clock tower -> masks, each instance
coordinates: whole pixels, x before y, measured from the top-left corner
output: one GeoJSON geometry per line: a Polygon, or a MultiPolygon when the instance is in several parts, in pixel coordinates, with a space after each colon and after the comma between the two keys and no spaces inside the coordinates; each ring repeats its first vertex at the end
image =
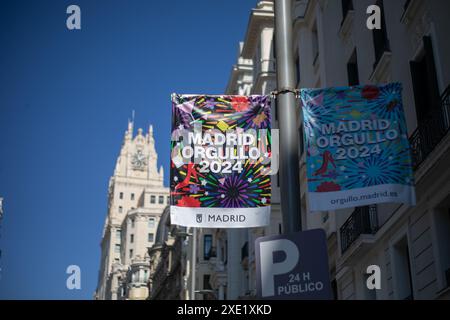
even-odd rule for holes
{"type": "Polygon", "coordinates": [[[101,260],[98,285],[96,293],[96,299],[117,299],[121,297],[117,285],[117,274],[132,268],[135,261],[140,259],[140,264],[146,255],[148,247],[151,247],[159,218],[168,202],[169,196],[169,190],[163,186],[163,170],[162,165],[158,171],[153,129],[151,124],[145,134],[139,127],[135,136],[133,134],[134,122],[129,120],[127,130],[124,135],[123,142],[116,163],[113,176],[110,178],[108,192],[108,210],[104,225],[101,246],[101,260]]]}

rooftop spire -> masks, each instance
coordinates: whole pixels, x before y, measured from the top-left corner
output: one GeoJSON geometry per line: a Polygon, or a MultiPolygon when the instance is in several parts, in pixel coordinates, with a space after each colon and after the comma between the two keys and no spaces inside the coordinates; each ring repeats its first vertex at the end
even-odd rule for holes
{"type": "Polygon", "coordinates": [[[128,121],[128,128],[125,134],[125,139],[127,140],[131,140],[133,138],[134,124],[135,112],[133,109],[132,114],[131,122],[129,118],[128,121]]]}

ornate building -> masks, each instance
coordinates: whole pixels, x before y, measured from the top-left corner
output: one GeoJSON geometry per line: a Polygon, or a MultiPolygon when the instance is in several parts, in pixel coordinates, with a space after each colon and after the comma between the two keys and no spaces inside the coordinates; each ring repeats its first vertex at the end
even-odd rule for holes
{"type": "Polygon", "coordinates": [[[114,175],[110,178],[108,194],[108,211],[104,226],[101,244],[101,260],[98,283],[95,298],[111,300],[124,299],[146,299],[149,294],[147,284],[149,277],[149,265],[148,248],[154,244],[156,231],[160,217],[169,200],[169,190],[163,186],[163,168],[157,169],[157,155],[155,149],[152,125],[144,137],[143,130],[139,129],[137,135],[133,137],[133,122],[129,122],[124,138],[120,153],[115,166],[114,175]]]}
{"type": "Polygon", "coordinates": [[[151,276],[149,280],[149,289],[151,293],[148,299],[157,300],[183,300],[187,299],[187,269],[186,271],[187,254],[185,242],[186,228],[173,225],[170,224],[170,210],[167,206],[162,215],[157,230],[155,244],[149,249],[150,265],[150,270],[151,276]]]}

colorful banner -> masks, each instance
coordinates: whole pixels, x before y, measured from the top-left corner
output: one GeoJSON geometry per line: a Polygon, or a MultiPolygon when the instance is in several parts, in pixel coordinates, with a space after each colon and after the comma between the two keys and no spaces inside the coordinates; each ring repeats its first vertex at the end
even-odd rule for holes
{"type": "Polygon", "coordinates": [[[270,98],[266,96],[228,96],[182,95],[172,94],[172,105],[171,182],[171,223],[184,226],[197,227],[240,228],[265,226],[269,224],[271,192],[270,167],[271,151],[271,117],[270,98]]]}
{"type": "Polygon", "coordinates": [[[382,203],[394,202],[415,205],[415,189],[408,137],[402,102],[402,84],[395,83],[381,86],[365,86],[319,89],[302,89],[301,95],[304,123],[309,207],[311,211],[324,211],[382,203]]]}

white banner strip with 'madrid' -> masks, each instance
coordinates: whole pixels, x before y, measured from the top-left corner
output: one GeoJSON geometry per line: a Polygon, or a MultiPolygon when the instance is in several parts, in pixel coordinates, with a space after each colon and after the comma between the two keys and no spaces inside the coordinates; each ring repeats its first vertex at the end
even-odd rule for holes
{"type": "Polygon", "coordinates": [[[212,208],[198,207],[196,208],[188,207],[170,206],[171,224],[182,225],[182,226],[207,228],[211,227],[218,228],[222,227],[227,228],[239,228],[260,227],[269,225],[270,221],[270,206],[254,208],[212,208]]]}
{"type": "Polygon", "coordinates": [[[416,200],[415,193],[415,189],[413,186],[409,186],[397,184],[384,184],[386,185],[381,185],[342,191],[328,192],[321,193],[315,192],[308,192],[309,202],[309,207],[310,211],[326,211],[332,209],[336,210],[346,208],[364,206],[373,204],[390,202],[397,203],[406,203],[410,205],[415,205],[416,200]]]}

